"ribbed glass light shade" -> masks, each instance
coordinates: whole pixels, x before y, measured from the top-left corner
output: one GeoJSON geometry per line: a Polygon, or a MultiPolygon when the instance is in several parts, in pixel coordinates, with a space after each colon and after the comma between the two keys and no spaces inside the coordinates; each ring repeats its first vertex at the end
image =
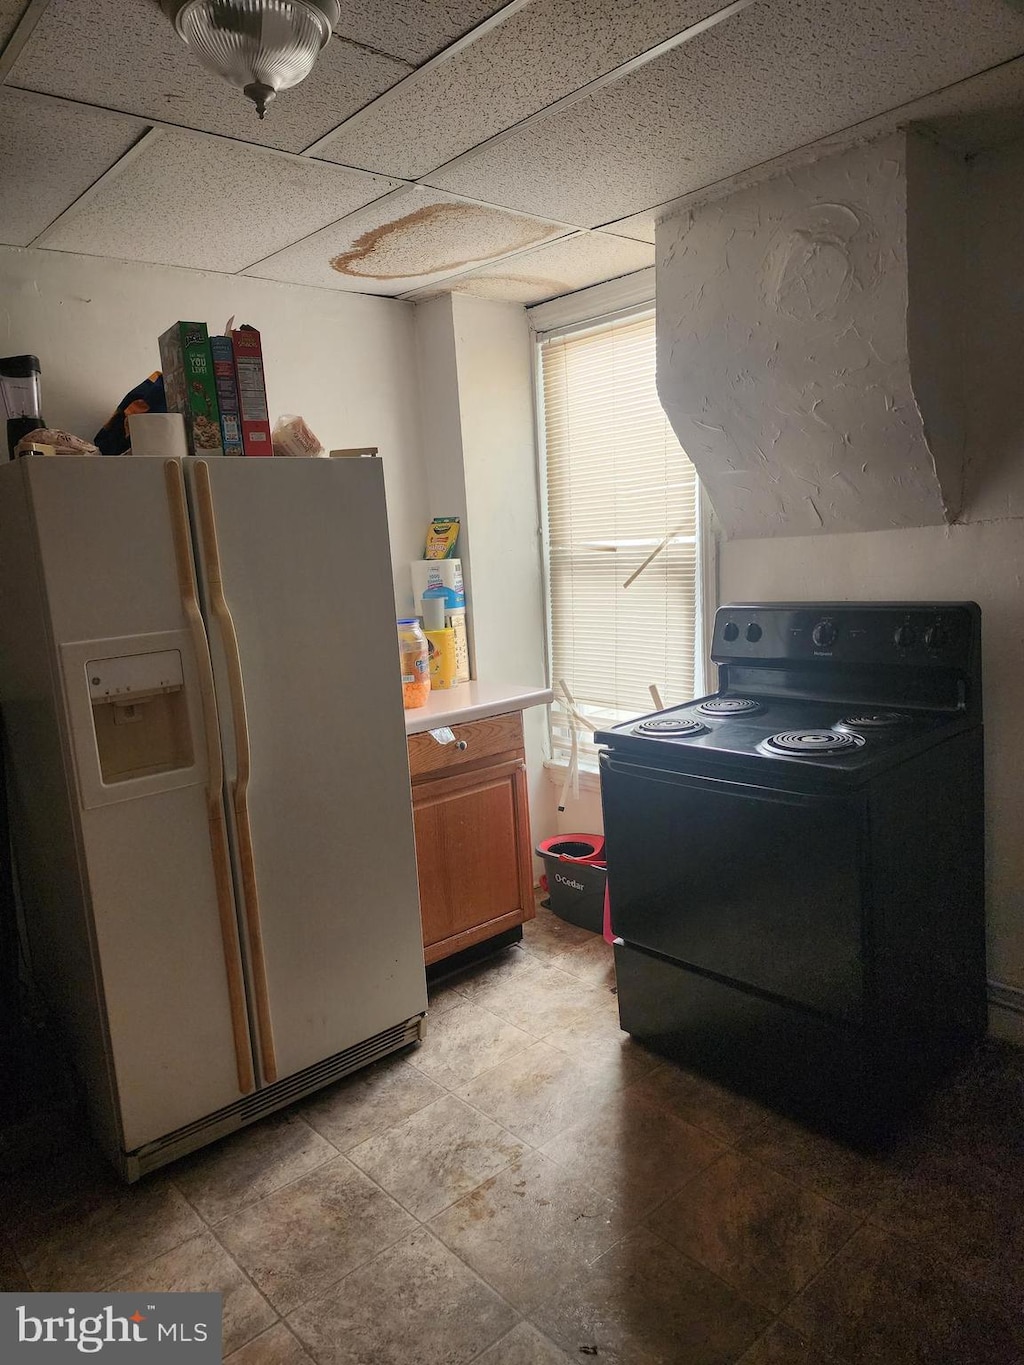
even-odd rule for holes
{"type": "Polygon", "coordinates": [[[292,88],[308,76],[331,27],[322,12],[301,0],[189,0],[178,14],[176,26],[182,38],[205,66],[241,89],[255,101],[261,118],[264,107],[278,91],[292,88]]]}

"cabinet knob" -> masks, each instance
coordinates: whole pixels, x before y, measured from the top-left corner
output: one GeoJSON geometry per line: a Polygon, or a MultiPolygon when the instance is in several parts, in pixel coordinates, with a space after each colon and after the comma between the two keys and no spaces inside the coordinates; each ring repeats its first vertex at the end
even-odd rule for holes
{"type": "Polygon", "coordinates": [[[464,739],[460,739],[456,741],[455,748],[459,751],[465,751],[468,747],[468,741],[464,739]]]}

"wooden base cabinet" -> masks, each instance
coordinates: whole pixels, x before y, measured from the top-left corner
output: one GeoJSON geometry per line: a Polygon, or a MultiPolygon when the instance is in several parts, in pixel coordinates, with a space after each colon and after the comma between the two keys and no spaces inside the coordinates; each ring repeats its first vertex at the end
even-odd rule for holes
{"type": "Polygon", "coordinates": [[[427,734],[410,736],[409,744],[414,817],[425,961],[428,965],[517,926],[534,915],[529,815],[521,712],[454,726],[455,744],[440,745],[427,734]]]}

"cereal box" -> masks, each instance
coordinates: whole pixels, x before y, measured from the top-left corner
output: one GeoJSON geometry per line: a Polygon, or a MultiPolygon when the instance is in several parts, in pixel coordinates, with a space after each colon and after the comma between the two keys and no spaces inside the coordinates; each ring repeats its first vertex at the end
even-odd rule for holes
{"type": "Polygon", "coordinates": [[[184,417],[189,453],[196,455],[219,455],[223,454],[219,408],[212,359],[206,324],[201,322],[177,322],[158,339],[168,412],[179,412],[184,417]]]}
{"type": "Polygon", "coordinates": [[[271,456],[273,452],[267,400],[260,332],[247,324],[231,333],[235,357],[235,366],[244,451],[245,456],[271,456]]]}
{"type": "Polygon", "coordinates": [[[220,416],[223,451],[225,455],[239,456],[243,454],[242,431],[234,362],[234,348],[230,336],[214,335],[209,338],[220,416]]]}

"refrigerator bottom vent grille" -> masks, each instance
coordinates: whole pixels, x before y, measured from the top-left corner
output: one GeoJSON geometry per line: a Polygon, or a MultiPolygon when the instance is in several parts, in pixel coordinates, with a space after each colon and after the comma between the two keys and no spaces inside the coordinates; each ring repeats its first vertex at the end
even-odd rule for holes
{"type": "Polygon", "coordinates": [[[178,1158],[267,1115],[421,1038],[424,1017],[416,1016],[258,1091],[122,1157],[123,1175],[131,1181],[178,1158]]]}

